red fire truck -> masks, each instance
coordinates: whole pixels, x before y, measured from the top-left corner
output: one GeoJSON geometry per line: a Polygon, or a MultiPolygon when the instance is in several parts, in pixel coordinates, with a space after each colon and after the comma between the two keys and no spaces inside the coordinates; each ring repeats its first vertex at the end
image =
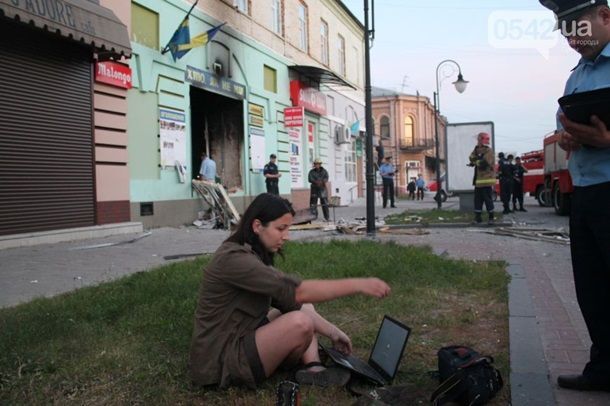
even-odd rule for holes
{"type": "Polygon", "coordinates": [[[524,174],[524,193],[528,193],[535,198],[542,207],[548,205],[545,191],[544,174],[544,150],[538,150],[525,153],[521,155],[521,159],[522,165],[529,171],[524,174]]]}
{"type": "Polygon", "coordinates": [[[559,137],[553,131],[545,136],[544,141],[544,175],[545,195],[548,196],[547,202],[549,206],[553,205],[557,214],[561,215],[565,215],[569,214],[571,193],[573,192],[573,186],[571,177],[568,170],[568,162],[569,154],[558,146],[559,137]]]}

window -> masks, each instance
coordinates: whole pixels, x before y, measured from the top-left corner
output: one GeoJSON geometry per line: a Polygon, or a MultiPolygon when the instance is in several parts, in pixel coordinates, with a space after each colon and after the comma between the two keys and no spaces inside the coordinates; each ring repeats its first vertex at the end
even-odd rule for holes
{"type": "Polygon", "coordinates": [[[270,92],[277,93],[277,74],[276,70],[268,66],[264,65],[264,89],[270,92]]]}
{"type": "Polygon", "coordinates": [[[248,0],[234,0],[234,6],[235,6],[237,10],[241,11],[243,13],[248,14],[248,0]]]}
{"type": "Polygon", "coordinates": [[[353,46],[353,53],[354,59],[353,59],[355,63],[353,64],[354,74],[353,80],[358,84],[360,83],[360,62],[359,53],[357,47],[353,46]]]}
{"type": "Polygon", "coordinates": [[[308,51],[308,37],[307,14],[307,7],[303,4],[299,4],[298,8],[299,30],[299,47],[304,51],[308,51]]]}
{"type": "Polygon", "coordinates": [[[414,132],[413,119],[409,116],[407,116],[404,121],[404,130],[401,142],[402,146],[409,147],[415,146],[414,145],[414,132]]]}
{"type": "Polygon", "coordinates": [[[159,18],[157,13],[132,2],[131,5],[131,41],[135,42],[153,49],[159,50],[159,18]]]}
{"type": "Polygon", "coordinates": [[[390,128],[389,117],[385,116],[382,116],[380,122],[380,134],[382,138],[389,138],[390,136],[390,128]]]}
{"type": "Polygon", "coordinates": [[[338,70],[341,75],[344,76],[346,75],[346,70],[345,47],[345,39],[340,35],[338,35],[337,51],[338,59],[338,70]]]}
{"type": "Polygon", "coordinates": [[[282,35],[282,9],[281,0],[271,0],[272,12],[272,29],[276,34],[282,35]]]}
{"type": "Polygon", "coordinates": [[[321,52],[321,62],[325,65],[329,66],[329,35],[328,24],[325,20],[321,20],[320,32],[321,52]]]}
{"type": "Polygon", "coordinates": [[[345,152],[345,176],[346,182],[357,182],[356,175],[356,158],[355,143],[351,143],[347,144],[347,149],[345,152]]]}
{"type": "Polygon", "coordinates": [[[327,103],[328,115],[334,116],[335,114],[335,98],[332,96],[328,95],[327,98],[327,103]]]}

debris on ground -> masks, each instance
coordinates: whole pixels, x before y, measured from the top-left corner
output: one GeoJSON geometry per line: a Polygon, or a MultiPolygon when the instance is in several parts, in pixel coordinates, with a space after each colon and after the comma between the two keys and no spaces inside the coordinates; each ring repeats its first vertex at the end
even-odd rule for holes
{"type": "Polygon", "coordinates": [[[569,245],[570,241],[569,234],[562,228],[554,230],[539,228],[499,227],[492,231],[488,231],[488,233],[498,235],[508,236],[530,240],[541,241],[562,244],[569,245]]]}
{"type": "MultiPolygon", "coordinates": [[[[199,180],[192,180],[192,188],[197,192],[202,199],[211,209],[212,214],[211,218],[214,222],[213,228],[219,228],[230,229],[232,225],[237,225],[240,219],[240,215],[231,201],[225,188],[220,184],[199,180]]],[[[201,224],[207,226],[208,223],[201,224]]]]}
{"type": "Polygon", "coordinates": [[[410,235],[426,235],[431,233],[423,228],[400,228],[384,227],[378,228],[378,232],[386,234],[410,235]]]}

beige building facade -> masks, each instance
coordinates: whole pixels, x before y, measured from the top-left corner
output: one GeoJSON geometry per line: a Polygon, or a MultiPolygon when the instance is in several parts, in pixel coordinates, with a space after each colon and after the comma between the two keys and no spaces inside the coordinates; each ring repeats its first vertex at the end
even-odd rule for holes
{"type": "MultiPolygon", "coordinates": [[[[405,195],[409,179],[421,174],[427,184],[436,180],[435,111],[434,106],[429,98],[421,95],[411,95],[380,88],[373,87],[372,94],[372,100],[374,123],[377,145],[382,145],[384,156],[392,156],[392,161],[397,170],[395,181],[397,195],[405,195]]],[[[444,136],[446,125],[445,117],[439,116],[438,121],[439,145],[439,155],[441,159],[441,175],[445,170],[444,136]]]]}

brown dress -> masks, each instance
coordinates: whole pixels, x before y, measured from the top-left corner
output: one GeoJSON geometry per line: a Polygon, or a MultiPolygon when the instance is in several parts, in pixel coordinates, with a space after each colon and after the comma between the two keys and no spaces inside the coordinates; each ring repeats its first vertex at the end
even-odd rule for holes
{"type": "Polygon", "coordinates": [[[231,385],[244,384],[252,388],[256,385],[248,357],[244,343],[248,335],[251,340],[255,331],[264,321],[272,305],[283,313],[301,309],[301,305],[295,301],[295,289],[300,283],[300,279],[289,276],[262,262],[249,245],[242,245],[232,242],[224,242],[218,249],[204,273],[200,287],[195,317],[189,364],[192,378],[195,383],[202,385],[217,385],[224,387],[231,385]]]}

